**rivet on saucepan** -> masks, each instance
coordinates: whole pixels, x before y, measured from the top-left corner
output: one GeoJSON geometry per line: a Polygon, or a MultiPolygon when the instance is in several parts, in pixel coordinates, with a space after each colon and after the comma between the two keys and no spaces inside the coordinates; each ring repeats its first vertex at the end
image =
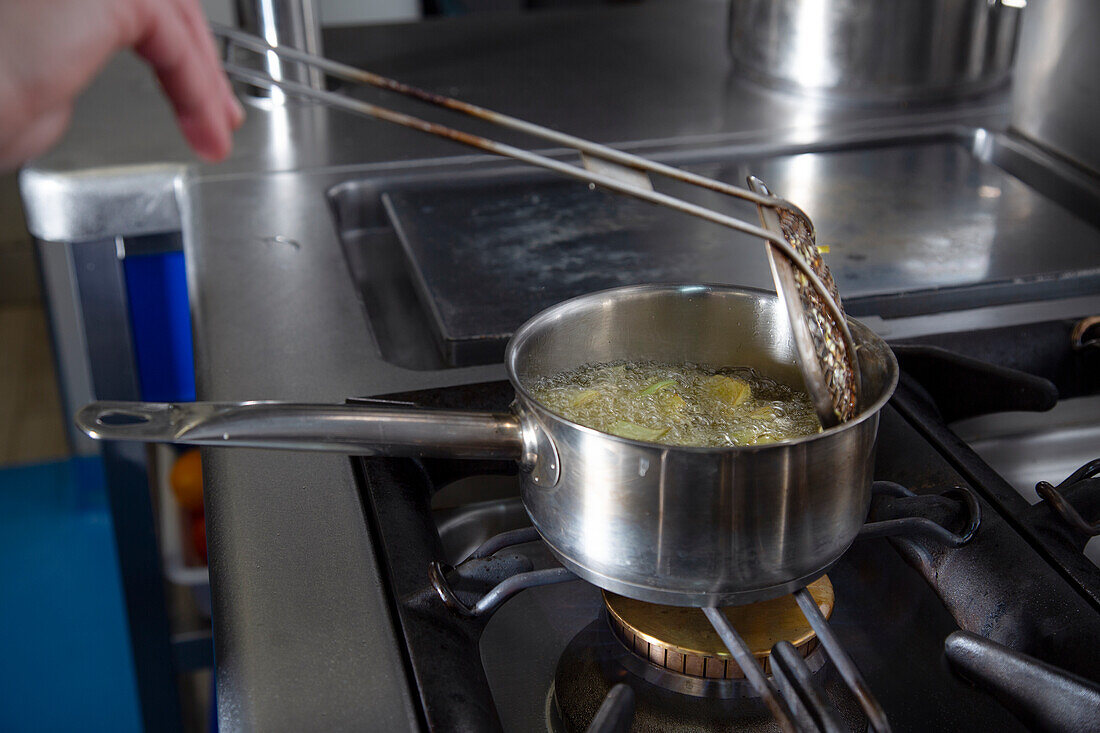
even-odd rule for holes
{"type": "Polygon", "coordinates": [[[552,471],[556,470],[556,468],[557,468],[555,464],[550,464],[548,468],[552,471]]]}

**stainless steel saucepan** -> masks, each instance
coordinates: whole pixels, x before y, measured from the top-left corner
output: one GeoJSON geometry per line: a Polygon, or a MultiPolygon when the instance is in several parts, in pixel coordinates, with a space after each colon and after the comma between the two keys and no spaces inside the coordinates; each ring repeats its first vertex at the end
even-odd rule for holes
{"type": "Polygon", "coordinates": [[[510,414],[338,405],[307,405],[269,402],[165,404],[102,402],[87,406],[77,415],[78,426],[94,438],[205,445],[297,449],[373,455],[513,459],[520,463],[523,502],[541,536],[563,565],[599,587],[634,598],[671,605],[702,606],[742,604],[788,593],[821,575],[844,553],[862,526],[870,503],[874,449],[879,413],[897,385],[898,364],[886,344],[862,324],[850,322],[860,362],[862,404],[856,418],[815,435],[770,445],[723,448],[675,447],[629,440],[581,426],[549,412],[527,390],[538,378],[594,362],[625,360],[689,361],[714,366],[749,366],[782,383],[803,387],[784,304],[773,293],[719,286],[641,285],[588,294],[556,305],[534,317],[517,331],[506,349],[506,371],[517,396],[510,414]]]}

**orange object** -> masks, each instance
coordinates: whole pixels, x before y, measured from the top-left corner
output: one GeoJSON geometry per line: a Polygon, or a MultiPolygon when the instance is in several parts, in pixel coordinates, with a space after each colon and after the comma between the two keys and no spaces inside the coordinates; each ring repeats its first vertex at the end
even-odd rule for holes
{"type": "Polygon", "coordinates": [[[204,564],[207,564],[207,550],[204,513],[200,512],[193,517],[191,528],[192,540],[194,548],[196,552],[204,564]]]}
{"type": "Polygon", "coordinates": [[[200,454],[198,449],[189,449],[178,457],[173,466],[170,477],[170,482],[173,493],[179,505],[185,509],[194,510],[201,510],[203,506],[203,485],[202,470],[200,454]]]}

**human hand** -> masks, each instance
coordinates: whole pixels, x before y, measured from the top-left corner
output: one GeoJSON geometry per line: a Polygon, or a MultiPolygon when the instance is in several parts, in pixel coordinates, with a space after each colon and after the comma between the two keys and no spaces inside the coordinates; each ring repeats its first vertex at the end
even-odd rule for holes
{"type": "Polygon", "coordinates": [[[224,159],[231,149],[231,133],[242,124],[245,112],[232,93],[198,0],[0,0],[0,170],[13,167],[47,150],[59,138],[68,125],[74,99],[115,52],[130,46],[153,67],[161,86],[172,103],[183,136],[202,158],[213,161],[224,159]]]}

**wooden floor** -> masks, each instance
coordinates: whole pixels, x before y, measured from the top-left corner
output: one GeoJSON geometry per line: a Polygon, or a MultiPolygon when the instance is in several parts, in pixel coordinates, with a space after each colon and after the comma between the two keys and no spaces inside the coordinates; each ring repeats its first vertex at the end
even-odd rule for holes
{"type": "Polygon", "coordinates": [[[39,462],[65,457],[68,452],[60,399],[45,315],[41,305],[34,302],[21,302],[14,304],[0,304],[0,465],[7,465],[39,462]]]}

